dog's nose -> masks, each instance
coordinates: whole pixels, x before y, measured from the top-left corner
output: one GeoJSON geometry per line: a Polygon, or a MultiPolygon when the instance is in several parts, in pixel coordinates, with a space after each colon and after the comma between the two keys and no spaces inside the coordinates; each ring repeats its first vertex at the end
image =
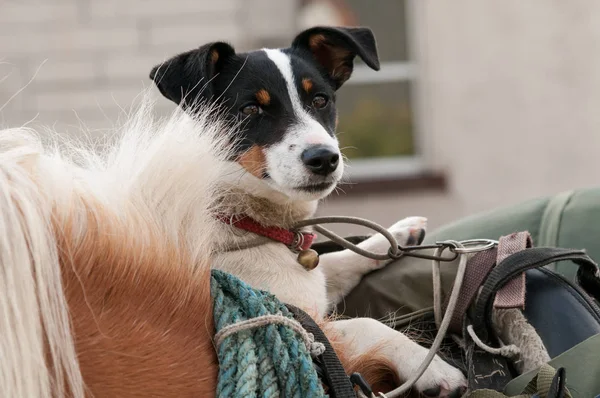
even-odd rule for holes
{"type": "Polygon", "coordinates": [[[304,151],[301,156],[302,161],[309,170],[318,175],[327,175],[335,171],[339,163],[339,154],[326,146],[318,145],[309,148],[304,151]]]}

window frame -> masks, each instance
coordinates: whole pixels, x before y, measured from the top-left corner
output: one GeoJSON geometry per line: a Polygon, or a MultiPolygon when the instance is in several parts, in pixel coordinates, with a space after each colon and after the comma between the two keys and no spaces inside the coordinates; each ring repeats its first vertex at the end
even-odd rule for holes
{"type": "Polygon", "coordinates": [[[414,155],[401,155],[388,157],[354,158],[347,161],[349,167],[344,170],[345,178],[353,183],[358,183],[362,181],[398,179],[412,177],[426,173],[428,168],[424,151],[424,131],[422,124],[418,91],[420,85],[419,72],[420,66],[417,62],[416,46],[417,34],[416,27],[418,0],[405,0],[405,19],[408,61],[386,61],[381,63],[380,71],[371,70],[368,66],[361,64],[355,66],[351,78],[344,84],[349,85],[364,85],[408,82],[410,89],[409,97],[411,114],[413,122],[413,138],[415,151],[414,155]]]}

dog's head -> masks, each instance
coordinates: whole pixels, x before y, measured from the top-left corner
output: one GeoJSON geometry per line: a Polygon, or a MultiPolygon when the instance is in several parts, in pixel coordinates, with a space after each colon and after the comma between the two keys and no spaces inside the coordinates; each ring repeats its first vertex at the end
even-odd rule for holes
{"type": "Polygon", "coordinates": [[[354,60],[357,55],[372,69],[379,70],[379,62],[375,40],[370,28],[347,28],[316,27],[299,33],[289,48],[263,50],[237,54],[230,45],[222,42],[209,43],[199,48],[176,56],[153,69],[150,76],[165,97],[191,111],[199,101],[218,105],[227,119],[240,125],[240,137],[235,137],[234,160],[253,176],[269,187],[293,199],[312,200],[324,197],[333,190],[343,174],[343,161],[335,134],[337,122],[336,92],[351,76],[354,60]]]}

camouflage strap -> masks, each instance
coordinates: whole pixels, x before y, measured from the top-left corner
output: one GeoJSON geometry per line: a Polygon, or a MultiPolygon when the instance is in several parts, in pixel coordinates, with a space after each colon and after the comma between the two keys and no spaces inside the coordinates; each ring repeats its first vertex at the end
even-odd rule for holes
{"type": "Polygon", "coordinates": [[[565,379],[565,372],[564,368],[555,369],[549,365],[545,365],[540,368],[538,373],[529,383],[520,395],[510,396],[498,391],[486,389],[476,390],[469,393],[465,398],[554,398],[573,398],[566,386],[565,379]]]}

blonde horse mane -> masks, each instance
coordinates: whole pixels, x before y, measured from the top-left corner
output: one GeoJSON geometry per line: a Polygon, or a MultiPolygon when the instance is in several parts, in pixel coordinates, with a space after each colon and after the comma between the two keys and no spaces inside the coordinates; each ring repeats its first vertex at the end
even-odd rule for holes
{"type": "Polygon", "coordinates": [[[228,154],[224,144],[232,132],[209,117],[213,109],[205,108],[193,119],[181,111],[175,111],[170,117],[157,120],[153,115],[153,102],[145,95],[140,104],[123,126],[114,131],[115,140],[101,152],[65,141],[53,132],[50,137],[54,144],[43,145],[38,133],[27,128],[0,131],[0,397],[20,397],[85,396],[88,392],[80,366],[70,304],[65,294],[65,267],[76,276],[79,271],[69,260],[84,251],[91,256],[99,243],[90,238],[90,230],[100,234],[118,233],[125,245],[136,246],[132,258],[152,249],[163,241],[176,248],[183,263],[207,270],[212,247],[211,232],[215,222],[210,215],[213,210],[216,184],[225,170],[221,165],[228,154]]]}

